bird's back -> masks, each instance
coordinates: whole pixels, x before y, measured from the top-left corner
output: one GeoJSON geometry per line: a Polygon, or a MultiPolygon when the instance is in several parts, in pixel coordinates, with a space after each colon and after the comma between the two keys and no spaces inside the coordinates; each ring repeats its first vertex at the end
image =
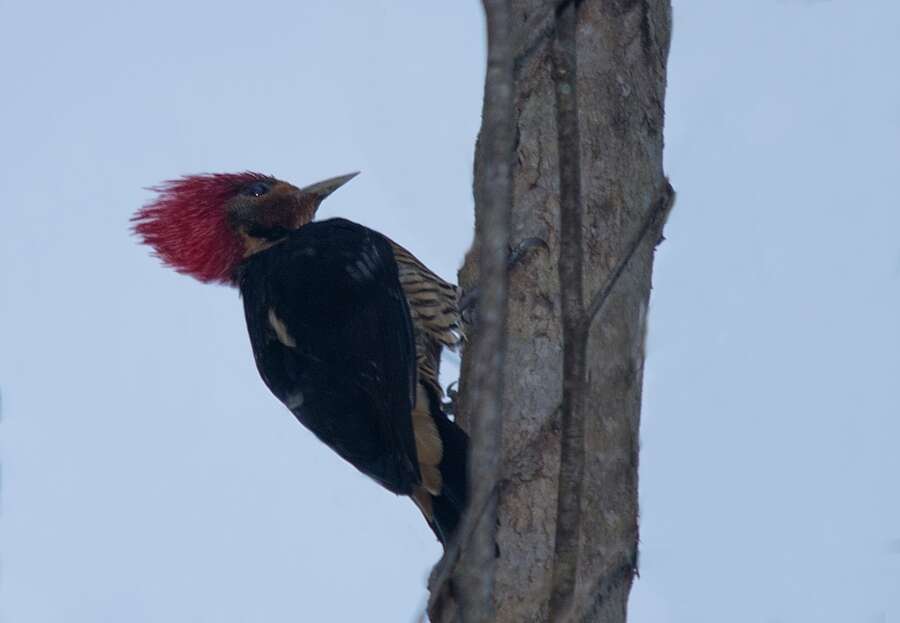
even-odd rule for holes
{"type": "Polygon", "coordinates": [[[381,234],[339,218],[309,224],[290,233],[284,240],[248,258],[239,269],[239,282],[256,363],[265,383],[305,426],[352,464],[394,492],[407,495],[420,480],[410,413],[415,402],[416,366],[414,334],[406,301],[400,286],[390,244],[381,234]]]}

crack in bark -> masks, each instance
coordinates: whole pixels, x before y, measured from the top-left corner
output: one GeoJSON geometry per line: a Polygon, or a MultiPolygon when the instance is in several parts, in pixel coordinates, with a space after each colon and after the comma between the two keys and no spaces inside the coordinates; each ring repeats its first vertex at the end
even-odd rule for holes
{"type": "MultiPolygon", "coordinates": [[[[556,16],[574,3],[576,10],[585,0],[558,0],[555,4],[550,6],[537,17],[530,18],[529,22],[524,29],[526,33],[535,32],[525,44],[523,49],[517,54],[514,60],[514,71],[517,76],[526,61],[547,42],[551,39],[555,31],[556,16]],[[536,28],[535,24],[542,24],[540,28],[536,28]]],[[[520,44],[517,48],[523,48],[520,44]]]]}
{"type": "Polygon", "coordinates": [[[571,609],[577,578],[580,538],[585,446],[585,403],[587,340],[583,294],[583,228],[579,125],[577,93],[576,11],[577,2],[559,2],[556,7],[556,25],[552,56],[557,128],[560,196],[560,244],[558,265],[563,329],[563,378],[561,414],[560,461],[558,480],[557,516],[550,604],[550,620],[559,621],[571,609]]]}

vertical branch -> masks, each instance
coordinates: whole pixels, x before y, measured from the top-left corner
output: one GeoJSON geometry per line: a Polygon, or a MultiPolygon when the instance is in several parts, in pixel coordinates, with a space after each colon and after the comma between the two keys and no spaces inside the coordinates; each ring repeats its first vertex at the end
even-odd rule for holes
{"type": "Polygon", "coordinates": [[[582,486],[584,471],[585,438],[584,409],[586,375],[587,333],[585,329],[583,292],[582,207],[580,169],[580,140],[579,136],[576,85],[576,2],[566,2],[556,9],[556,26],[552,50],[553,83],[555,93],[560,195],[560,245],[558,265],[563,333],[563,381],[561,411],[561,449],[558,482],[557,517],[549,621],[564,621],[572,606],[577,576],[582,486]]]}
{"type": "Polygon", "coordinates": [[[471,356],[479,372],[474,384],[469,390],[472,404],[471,423],[470,496],[468,511],[460,533],[461,540],[471,533],[469,540],[460,544],[463,550],[454,578],[462,620],[467,623],[493,620],[493,596],[496,555],[497,500],[496,485],[500,472],[504,359],[506,346],[507,270],[510,212],[512,200],[512,168],[514,148],[513,61],[509,0],[483,0],[487,19],[488,53],[481,141],[484,149],[484,172],[475,196],[481,199],[476,226],[476,244],[480,260],[480,294],[477,339],[473,341],[471,356]]]}
{"type": "MultiPolygon", "coordinates": [[[[515,45],[514,108],[505,116],[516,130],[511,228],[517,237],[544,240],[548,253],[535,253],[510,274],[504,369],[502,487],[484,472],[477,458],[473,494],[470,514],[437,570],[432,599],[445,593],[444,607],[429,609],[435,623],[456,622],[463,600],[477,594],[455,582],[455,560],[468,557],[475,518],[492,521],[498,504],[500,558],[479,570],[475,558],[467,561],[472,574],[488,573],[486,596],[493,581],[493,623],[543,623],[547,621],[586,620],[623,623],[638,557],[637,475],[644,332],[653,263],[652,242],[657,240],[674,196],[664,177],[662,158],[667,55],[671,34],[671,0],[518,0],[504,4],[515,45]],[[499,492],[497,502],[485,492],[491,483],[499,492]],[[602,319],[602,330],[590,331],[591,319],[602,319]]],[[[495,90],[504,72],[497,72],[497,30],[492,30],[491,67],[485,92],[485,112],[475,160],[476,223],[487,220],[497,161],[495,90]]],[[[482,350],[477,322],[462,360],[459,409],[465,423],[485,424],[475,386],[483,386],[493,361],[490,343],[482,350]]],[[[488,254],[480,235],[460,272],[460,285],[467,289],[486,286],[488,254]]]]}

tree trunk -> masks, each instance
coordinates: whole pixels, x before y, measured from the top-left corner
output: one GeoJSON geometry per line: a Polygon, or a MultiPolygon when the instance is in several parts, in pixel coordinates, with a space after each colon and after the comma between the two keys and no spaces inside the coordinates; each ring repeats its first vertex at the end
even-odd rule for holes
{"type": "MultiPolygon", "coordinates": [[[[575,8],[577,139],[580,158],[581,248],[584,332],[587,337],[585,367],[582,487],[577,487],[578,521],[574,591],[561,620],[625,622],[628,596],[638,562],[638,448],[645,333],[653,253],[674,196],[662,170],[663,112],[671,21],[670,0],[588,0],[578,1],[515,0],[511,1],[515,66],[515,114],[516,140],[510,232],[511,248],[530,238],[544,242],[525,254],[509,273],[503,417],[503,450],[499,496],[498,550],[494,594],[496,622],[548,621],[554,570],[561,562],[556,542],[560,459],[564,345],[560,274],[560,175],[553,47],[558,13],[575,8]]],[[[472,404],[467,393],[480,373],[470,358],[471,343],[463,356],[458,409],[460,421],[468,427],[472,404]]],[[[472,288],[479,278],[478,252],[472,251],[459,274],[462,288],[472,288]]],[[[481,138],[476,149],[475,188],[483,188],[489,155],[481,138]]],[[[437,622],[454,620],[451,609],[434,615],[437,622]]],[[[483,200],[476,192],[476,220],[482,218],[483,200]]]]}

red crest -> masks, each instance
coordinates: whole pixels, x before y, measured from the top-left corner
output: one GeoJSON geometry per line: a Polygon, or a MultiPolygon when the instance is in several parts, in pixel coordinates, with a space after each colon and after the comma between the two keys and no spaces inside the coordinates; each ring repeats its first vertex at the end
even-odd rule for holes
{"type": "Polygon", "coordinates": [[[190,275],[203,282],[233,284],[233,271],[244,255],[240,239],[229,223],[226,205],[246,184],[258,180],[272,180],[270,176],[249,172],[235,174],[210,174],[187,176],[177,180],[171,180],[150,189],[158,193],[156,200],[140,209],[133,218],[133,230],[143,242],[153,248],[156,255],[167,265],[184,274],[190,275]]]}

